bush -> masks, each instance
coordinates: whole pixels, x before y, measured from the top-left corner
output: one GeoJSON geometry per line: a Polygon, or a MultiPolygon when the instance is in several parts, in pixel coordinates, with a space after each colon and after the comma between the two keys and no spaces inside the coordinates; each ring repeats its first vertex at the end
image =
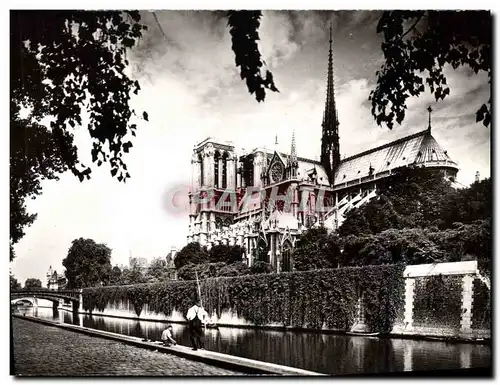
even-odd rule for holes
{"type": "Polygon", "coordinates": [[[242,262],[226,265],[228,264],[221,262],[194,265],[196,264],[187,264],[178,270],[178,278],[182,280],[196,280],[196,270],[198,273],[198,279],[204,279],[217,277],[246,275],[251,273],[250,269],[242,262]]]}
{"type": "Polygon", "coordinates": [[[231,277],[236,276],[247,275],[251,273],[250,269],[247,265],[242,262],[238,262],[236,263],[230,264],[223,267],[219,270],[219,275],[217,276],[224,277],[231,277]]]}
{"type": "Polygon", "coordinates": [[[218,262],[216,263],[208,263],[200,264],[196,265],[191,263],[184,266],[178,270],[178,278],[184,280],[196,280],[196,271],[198,274],[198,279],[205,279],[213,277],[218,277],[220,269],[226,266],[226,264],[222,262],[218,262]]]}
{"type": "Polygon", "coordinates": [[[252,266],[250,268],[250,272],[253,274],[258,274],[265,273],[265,274],[273,272],[273,269],[272,265],[263,261],[258,260],[254,262],[252,266]]]}

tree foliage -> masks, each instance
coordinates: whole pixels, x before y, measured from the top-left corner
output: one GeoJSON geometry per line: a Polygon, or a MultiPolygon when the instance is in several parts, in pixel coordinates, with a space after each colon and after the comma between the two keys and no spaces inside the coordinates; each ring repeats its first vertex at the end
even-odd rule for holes
{"type": "Polygon", "coordinates": [[[122,273],[121,269],[117,266],[114,266],[111,270],[109,284],[112,285],[118,285],[121,283],[122,279],[122,273]]]}
{"type": "Polygon", "coordinates": [[[32,278],[28,278],[25,282],[24,288],[27,289],[42,288],[42,282],[38,279],[32,278]]]}
{"type": "Polygon", "coordinates": [[[131,258],[129,264],[131,265],[127,268],[123,269],[122,274],[121,282],[126,285],[135,284],[146,283],[148,279],[146,276],[146,269],[141,266],[137,258],[131,258]]]}
{"type": "Polygon", "coordinates": [[[205,263],[209,263],[209,253],[206,247],[201,245],[197,242],[191,242],[182,248],[177,254],[175,258],[174,262],[176,269],[180,269],[183,266],[189,263],[196,264],[205,263]]]}
{"type": "Polygon", "coordinates": [[[153,259],[148,266],[146,276],[147,274],[148,279],[160,279],[164,274],[166,270],[166,262],[165,258],[158,257],[153,259]]]}
{"type": "Polygon", "coordinates": [[[178,278],[182,280],[196,280],[196,274],[198,277],[198,279],[203,279],[220,276],[220,270],[227,265],[222,262],[216,262],[214,263],[203,263],[197,264],[189,263],[182,266],[178,271],[178,278]]]}
{"type": "Polygon", "coordinates": [[[223,262],[229,264],[241,262],[243,257],[244,252],[244,248],[238,245],[231,246],[229,245],[215,245],[210,249],[209,254],[209,260],[212,262],[223,262]]]}
{"type": "MultiPolygon", "coordinates": [[[[146,27],[140,24],[140,16],[138,11],[63,11],[17,10],[10,13],[10,86],[11,90],[10,149],[11,156],[10,197],[11,245],[19,241],[24,234],[23,229],[33,223],[37,215],[27,213],[25,202],[28,197],[35,197],[41,193],[40,181],[44,179],[57,179],[57,175],[69,169],[82,181],[91,177],[91,168],[79,161],[74,139],[74,129],[82,125],[82,113],[87,112],[89,117],[86,128],[92,141],[91,160],[99,166],[105,162],[109,162],[112,176],[123,182],[130,176],[123,158],[132,146],[129,138],[136,135],[137,124],[132,121],[136,113],[130,106],[131,93],[137,93],[140,88],[138,82],[130,79],[125,70],[127,65],[126,51],[136,44],[146,27]],[[49,128],[41,125],[42,118],[50,121],[49,128]]],[[[147,120],[147,114],[143,113],[141,117],[147,120]]],[[[11,261],[14,256],[11,249],[11,261]]]]}
{"type": "Polygon", "coordinates": [[[328,234],[326,228],[311,228],[301,235],[293,252],[293,265],[295,270],[311,270],[337,267],[340,263],[340,241],[338,236],[334,234],[328,234]]]}
{"type": "MultiPolygon", "coordinates": [[[[408,98],[417,97],[428,88],[438,102],[450,94],[450,89],[443,71],[447,64],[456,69],[460,66],[468,67],[477,74],[481,71],[487,72],[491,85],[492,59],[491,43],[492,29],[492,17],[490,11],[385,11],[377,26],[377,33],[383,34],[383,41],[381,46],[385,61],[377,74],[377,85],[370,95],[372,106],[372,114],[379,125],[385,123],[391,130],[395,121],[400,124],[404,121],[408,98]],[[424,77],[419,74],[425,73],[424,77]]],[[[491,96],[477,111],[476,120],[488,127],[491,122],[491,96]]]]}
{"type": "Polygon", "coordinates": [[[272,73],[267,69],[263,75],[263,68],[266,64],[261,58],[257,43],[259,39],[258,29],[260,25],[261,11],[228,11],[228,23],[232,41],[232,49],[235,55],[235,65],[240,68],[241,79],[245,80],[249,93],[254,94],[258,102],[264,101],[267,89],[275,92],[279,92],[275,85],[272,73]]]}
{"type": "Polygon", "coordinates": [[[492,267],[492,184],[490,178],[473,183],[470,187],[461,189],[452,188],[449,182],[438,172],[423,168],[406,168],[397,171],[391,180],[378,183],[378,198],[348,212],[344,222],[338,231],[338,236],[329,233],[324,229],[311,229],[301,235],[293,255],[295,268],[299,270],[308,270],[326,267],[349,266],[359,266],[400,263],[405,264],[418,264],[440,262],[452,262],[476,259],[482,274],[489,275],[492,267]]]}
{"type": "Polygon", "coordinates": [[[10,279],[10,289],[13,290],[20,290],[22,287],[21,283],[11,274],[9,275],[10,279]]]}
{"type": "Polygon", "coordinates": [[[110,263],[111,255],[111,249],[104,244],[98,244],[91,239],[78,238],[73,241],[67,256],[62,263],[66,270],[65,275],[68,281],[68,288],[70,289],[97,286],[98,285],[107,285],[109,282],[112,268],[110,263]]]}
{"type": "Polygon", "coordinates": [[[245,275],[252,273],[260,273],[265,271],[258,271],[253,268],[251,270],[243,261],[244,248],[238,245],[215,245],[208,250],[206,247],[201,247],[198,242],[193,242],[184,247],[176,256],[174,261],[178,274],[178,278],[182,280],[192,280],[196,279],[196,271],[198,274],[198,278],[201,279],[216,277],[245,275]]]}
{"type": "Polygon", "coordinates": [[[455,223],[472,223],[478,220],[485,220],[492,217],[492,183],[490,178],[475,182],[467,188],[461,189],[454,189],[447,180],[443,178],[441,173],[427,168],[405,168],[396,171],[392,179],[378,183],[378,197],[359,208],[354,209],[347,213],[346,218],[339,230],[340,236],[366,234],[376,234],[388,229],[398,229],[419,227],[445,229],[452,228],[455,223]]]}
{"type": "Polygon", "coordinates": [[[160,282],[165,280],[172,279],[171,268],[172,270],[171,264],[169,267],[170,255],[165,258],[161,257],[155,258],[151,261],[148,267],[145,275],[147,282],[153,283],[154,282],[160,282]]]}

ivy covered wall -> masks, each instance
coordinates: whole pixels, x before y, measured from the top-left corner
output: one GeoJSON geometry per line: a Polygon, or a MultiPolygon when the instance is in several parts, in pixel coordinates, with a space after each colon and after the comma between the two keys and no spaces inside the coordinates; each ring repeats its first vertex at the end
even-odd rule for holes
{"type": "Polygon", "coordinates": [[[472,329],[491,329],[491,293],[487,286],[479,278],[475,278],[473,282],[473,294],[472,317],[472,329]]]}
{"type": "MultiPolygon", "coordinates": [[[[208,279],[200,281],[203,304],[207,311],[220,317],[224,311],[229,311],[257,326],[264,325],[334,329],[348,331],[355,322],[357,301],[362,293],[364,297],[365,321],[370,330],[384,333],[390,332],[396,319],[401,317],[404,305],[404,282],[402,265],[385,265],[381,266],[355,267],[275,274],[263,274],[234,277],[225,277],[208,279]]],[[[185,314],[197,297],[196,281],[167,281],[162,283],[88,288],[83,290],[83,306],[86,311],[98,310],[103,311],[109,303],[129,300],[139,317],[146,302],[150,311],[165,314],[168,318],[174,309],[185,314]]]]}
{"type": "Polygon", "coordinates": [[[413,322],[414,326],[440,327],[460,328],[462,300],[462,276],[447,276],[437,275],[428,277],[420,277],[415,280],[413,316],[413,322]]]}

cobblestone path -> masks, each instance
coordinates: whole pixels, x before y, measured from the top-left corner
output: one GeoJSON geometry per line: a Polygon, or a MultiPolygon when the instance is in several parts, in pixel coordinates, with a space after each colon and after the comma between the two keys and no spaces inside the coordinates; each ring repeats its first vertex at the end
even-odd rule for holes
{"type": "Polygon", "coordinates": [[[12,318],[15,365],[15,374],[25,376],[177,376],[192,376],[243,375],[237,372],[220,368],[200,362],[191,360],[161,352],[157,352],[105,339],[82,334],[17,318],[12,318]]]}

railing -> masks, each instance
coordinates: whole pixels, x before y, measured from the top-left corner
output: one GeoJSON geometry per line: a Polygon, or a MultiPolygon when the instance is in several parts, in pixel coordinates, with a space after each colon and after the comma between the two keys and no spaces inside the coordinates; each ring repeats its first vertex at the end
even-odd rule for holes
{"type": "Polygon", "coordinates": [[[70,299],[79,300],[80,290],[64,289],[52,290],[44,288],[39,288],[35,289],[26,289],[12,290],[10,295],[32,295],[47,296],[61,298],[66,298],[70,299]]]}

